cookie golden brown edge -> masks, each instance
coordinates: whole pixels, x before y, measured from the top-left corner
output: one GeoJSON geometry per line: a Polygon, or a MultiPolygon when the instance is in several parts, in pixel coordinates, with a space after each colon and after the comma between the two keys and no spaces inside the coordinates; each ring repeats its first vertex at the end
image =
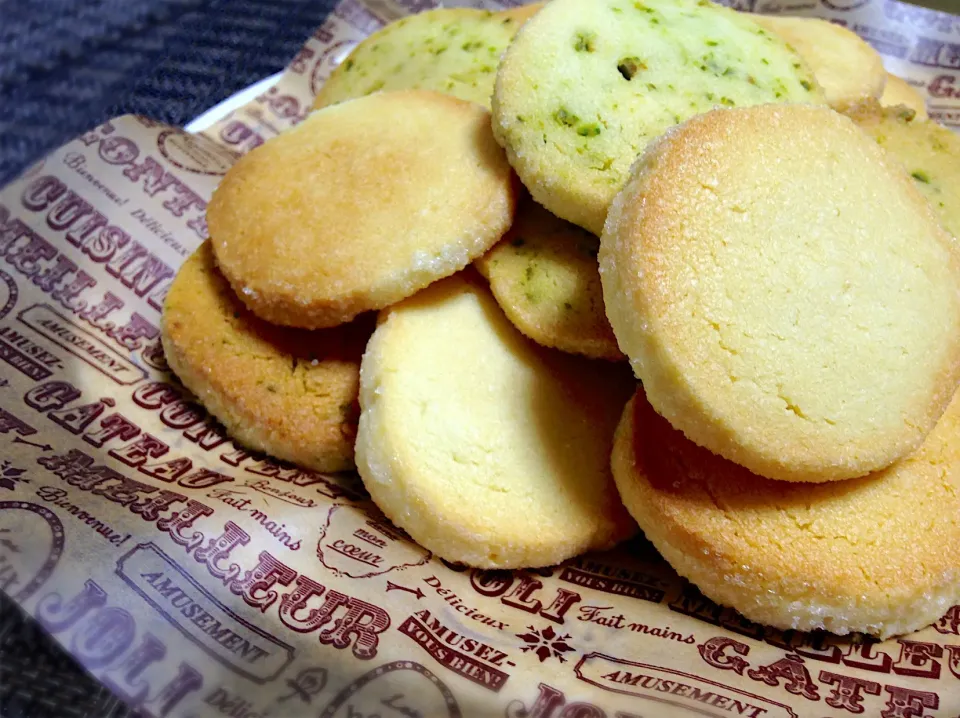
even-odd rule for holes
{"type": "Polygon", "coordinates": [[[824,630],[841,635],[857,632],[884,638],[909,633],[930,625],[960,600],[960,446],[960,401],[956,397],[918,452],[882,471],[863,478],[825,484],[793,484],[765,479],[692,443],[655,412],[640,389],[625,410],[617,431],[611,466],[622,498],[646,536],[678,573],[696,585],[704,595],[756,622],[784,630],[824,630]]]}
{"type": "Polygon", "coordinates": [[[917,449],[944,411],[960,380],[960,248],[900,166],[850,120],[829,108],[793,104],[717,110],[694,118],[660,138],[636,164],[632,178],[613,203],[602,239],[599,258],[606,310],[622,350],[627,354],[655,409],[696,443],[771,479],[814,482],[848,479],[881,469],[917,449]]]}
{"type": "Polygon", "coordinates": [[[482,568],[526,568],[551,565],[584,552],[609,548],[637,530],[617,496],[609,466],[615,425],[635,385],[627,365],[598,362],[540,347],[520,334],[501,311],[482,278],[469,271],[441,281],[383,312],[362,361],[360,394],[361,412],[356,448],[358,470],[367,490],[385,515],[421,545],[446,560],[482,568]]]}
{"type": "Polygon", "coordinates": [[[518,187],[505,156],[492,136],[489,112],[477,104],[424,89],[379,93],[334,105],[312,113],[305,121],[243,156],[229,171],[216,190],[207,211],[210,236],[219,267],[245,305],[266,322],[311,329],[337,326],[366,311],[381,309],[411,295],[436,280],[456,273],[493,246],[512,225],[518,187]]]}
{"type": "Polygon", "coordinates": [[[360,360],[374,325],[372,315],[333,329],[310,331],[273,326],[257,318],[239,301],[217,269],[209,240],[184,261],[167,295],[161,320],[161,339],[168,365],[203,406],[224,425],[228,433],[243,445],[309,469],[332,472],[354,468],[354,444],[359,416],[358,400],[360,360]]]}

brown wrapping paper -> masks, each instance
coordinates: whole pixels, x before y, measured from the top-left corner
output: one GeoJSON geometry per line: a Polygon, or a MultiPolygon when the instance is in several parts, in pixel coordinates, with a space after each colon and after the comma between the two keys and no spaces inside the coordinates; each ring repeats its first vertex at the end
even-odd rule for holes
{"type": "MultiPolygon", "coordinates": [[[[177,266],[206,236],[205,202],[234,158],[304,118],[318,86],[357,41],[391,19],[434,6],[429,0],[344,0],[301,50],[276,86],[197,136],[141,118],[123,116],[56,150],[0,194],[0,586],[89,670],[145,716],[260,718],[287,716],[410,718],[477,716],[575,718],[688,716],[806,718],[847,715],[956,718],[960,711],[960,605],[923,632],[884,643],[765,629],[711,603],[682,581],[642,539],[608,554],[585,556],[551,569],[516,573],[472,570],[445,565],[385,521],[369,502],[357,477],[319,475],[254,455],[233,443],[166,371],[158,339],[160,308],[177,266]]],[[[843,22],[871,41],[884,55],[889,68],[927,92],[931,116],[960,128],[960,19],[886,0],[747,0],[736,4],[743,9],[820,16],[843,22]]]]}

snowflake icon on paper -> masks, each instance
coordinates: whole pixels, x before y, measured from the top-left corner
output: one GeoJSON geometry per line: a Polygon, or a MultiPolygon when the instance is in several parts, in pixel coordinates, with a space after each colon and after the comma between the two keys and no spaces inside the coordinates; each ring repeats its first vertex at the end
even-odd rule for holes
{"type": "Polygon", "coordinates": [[[3,460],[0,464],[0,488],[12,490],[16,488],[17,482],[23,481],[29,483],[27,479],[21,478],[26,472],[26,470],[17,468],[12,466],[9,461],[3,460]]]}
{"type": "Polygon", "coordinates": [[[552,657],[558,658],[560,662],[565,662],[564,653],[575,649],[565,641],[570,638],[570,634],[558,635],[551,625],[540,631],[532,626],[528,626],[529,633],[515,634],[528,645],[521,647],[521,652],[535,652],[541,663],[552,657]]]}

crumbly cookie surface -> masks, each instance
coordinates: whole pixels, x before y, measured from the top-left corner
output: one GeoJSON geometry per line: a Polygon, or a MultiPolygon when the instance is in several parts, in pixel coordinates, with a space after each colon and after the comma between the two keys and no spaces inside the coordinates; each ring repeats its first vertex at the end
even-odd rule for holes
{"type": "Polygon", "coordinates": [[[921,93],[901,77],[888,73],[883,93],[879,99],[880,104],[885,107],[905,106],[914,111],[914,118],[920,120],[929,119],[924,98],[921,93]]]}
{"type": "Polygon", "coordinates": [[[500,14],[517,19],[521,22],[525,22],[542,9],[548,3],[544,2],[535,2],[514,7],[500,12],[500,14]]]}
{"type": "Polygon", "coordinates": [[[706,596],[764,625],[801,631],[822,629],[840,635],[859,631],[883,638],[912,632],[933,623],[960,599],[960,443],[960,400],[955,400],[917,453],[885,470],[863,478],[825,484],[792,484],[764,479],[690,442],[652,409],[640,390],[626,409],[617,432],[612,465],[621,496],[649,540],[681,575],[693,582],[706,596]]]}
{"type": "Polygon", "coordinates": [[[822,102],[822,95],[811,72],[785,43],[744,15],[703,0],[552,0],[526,23],[508,49],[498,71],[493,100],[493,125],[498,141],[506,148],[510,162],[535,199],[556,215],[599,235],[610,202],[627,178],[631,164],[649,142],[671,126],[714,107],[781,102],[822,102]]]}
{"type": "Polygon", "coordinates": [[[523,6],[509,11],[495,12],[470,8],[444,8],[426,11],[397,20],[364,39],[334,71],[318,92],[313,105],[315,109],[376,92],[414,88],[437,91],[480,104],[489,109],[497,66],[503,52],[525,20],[537,10],[537,6],[523,6]]]}
{"type": "Polygon", "coordinates": [[[597,261],[599,239],[578,227],[556,217],[530,200],[522,203],[513,226],[501,241],[474,264],[489,281],[493,294],[512,323],[524,334],[542,345],[595,358],[618,360],[626,359],[618,347],[605,313],[597,261]]]}
{"type": "Polygon", "coordinates": [[[881,56],[872,47],[853,31],[826,20],[815,18],[755,14],[750,17],[763,27],[779,36],[801,55],[822,88],[827,101],[834,108],[841,109],[866,99],[879,98],[883,92],[887,79],[881,56]]]}
{"type": "Polygon", "coordinates": [[[848,112],[852,119],[897,161],[910,176],[915,186],[931,205],[946,229],[955,237],[960,238],[960,137],[933,121],[921,119],[900,107],[882,107],[874,102],[862,104],[848,112]]]}
{"type": "Polygon", "coordinates": [[[360,399],[362,410],[356,447],[359,473],[369,493],[384,513],[422,545],[447,560],[485,568],[515,568],[551,565],[588,550],[608,548],[636,530],[617,496],[609,466],[614,430],[621,410],[635,386],[627,366],[596,362],[541,348],[521,335],[505,317],[481,278],[468,273],[446,279],[384,312],[363,359],[360,399]]]}
{"type": "Polygon", "coordinates": [[[274,323],[305,328],[323,328],[345,323],[364,311],[382,308],[413,294],[431,282],[459,271],[495,244],[512,225],[517,187],[507,160],[491,134],[489,112],[477,104],[422,89],[369,95],[320,110],[299,125],[246,154],[233,166],[215,192],[206,213],[217,264],[245,304],[260,317],[274,323]]]}
{"type": "Polygon", "coordinates": [[[161,336],[167,362],[182,382],[239,443],[301,466],[320,471],[339,471],[353,468],[354,443],[359,415],[358,397],[360,360],[374,325],[371,316],[334,329],[310,331],[277,327],[263,322],[246,309],[217,270],[210,245],[207,241],[182,265],[166,298],[161,323],[161,336]]]}
{"type": "Polygon", "coordinates": [[[654,408],[695,442],[766,477],[794,481],[824,481],[853,478],[884,467],[916,449],[944,411],[960,379],[960,251],[906,173],[847,118],[825,107],[771,105],[715,111],[693,119],[661,138],[637,164],[634,175],[611,207],[599,255],[606,310],[622,350],[629,356],[654,408]]]}

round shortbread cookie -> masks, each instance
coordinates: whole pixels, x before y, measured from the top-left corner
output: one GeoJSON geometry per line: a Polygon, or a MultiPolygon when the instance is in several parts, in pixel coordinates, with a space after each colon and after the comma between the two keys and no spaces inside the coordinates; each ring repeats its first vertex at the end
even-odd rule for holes
{"type": "Polygon", "coordinates": [[[922,94],[902,78],[888,73],[883,93],[879,100],[881,105],[885,107],[894,107],[900,105],[910,108],[915,112],[914,119],[921,120],[928,118],[924,98],[922,94]]]}
{"type": "Polygon", "coordinates": [[[437,91],[480,104],[489,109],[497,66],[503,52],[525,20],[537,10],[524,7],[501,13],[471,8],[434,9],[406,17],[391,23],[363,40],[333,72],[317,94],[313,105],[315,109],[376,92],[406,89],[421,89],[437,91]]]}
{"type": "Polygon", "coordinates": [[[358,399],[360,359],[374,327],[372,316],[332,329],[313,331],[276,327],[258,319],[238,300],[216,268],[209,241],[204,243],[181,267],[167,295],[161,319],[161,339],[168,364],[187,389],[194,393],[207,410],[223,424],[230,436],[247,447],[319,472],[352,469],[359,406],[358,399]]]}
{"type": "Polygon", "coordinates": [[[874,102],[862,104],[848,112],[852,119],[902,165],[939,216],[944,227],[956,238],[960,238],[960,137],[933,121],[911,118],[911,112],[898,107],[884,108],[874,102]]]}
{"type": "Polygon", "coordinates": [[[461,270],[495,244],[512,224],[517,189],[510,167],[491,133],[489,112],[478,105],[430,91],[413,90],[367,96],[315,112],[301,124],[248,153],[233,166],[215,192],[206,213],[218,265],[244,303],[260,317],[273,323],[308,328],[324,328],[344,323],[364,311],[382,308],[406,297],[438,279],[461,270]]]}
{"type": "Polygon", "coordinates": [[[551,565],[588,550],[608,548],[637,530],[618,498],[609,467],[614,428],[635,384],[626,367],[591,361],[539,347],[522,336],[508,321],[479,277],[452,276],[384,312],[362,361],[360,399],[362,410],[356,447],[358,471],[369,493],[383,513],[421,545],[447,560],[484,568],[515,568],[551,565]]]}
{"type": "Polygon", "coordinates": [[[823,19],[813,18],[750,14],[751,19],[782,38],[802,57],[823,89],[827,102],[833,107],[841,109],[867,98],[879,98],[883,92],[887,76],[881,57],[872,47],[851,30],[823,19]]]}
{"type": "Polygon", "coordinates": [[[509,319],[523,334],[542,345],[595,358],[624,360],[605,313],[597,261],[599,239],[580,228],[556,217],[530,199],[520,206],[513,227],[492,250],[474,263],[488,280],[493,294],[509,319]]]}
{"type": "Polygon", "coordinates": [[[960,380],[960,251],[905,173],[847,118],[827,108],[797,105],[766,106],[708,112],[674,129],[649,148],[610,210],[599,255],[606,310],[622,350],[628,355],[653,407],[695,442],[768,478],[815,482],[852,478],[884,467],[918,447],[946,407],[960,380]]]}
{"type": "Polygon", "coordinates": [[[825,484],[790,484],[768,480],[693,444],[653,411],[640,390],[627,406],[617,432],[611,466],[622,498],[648,539],[679,574],[692,582],[709,598],[767,626],[804,631],[823,629],[839,635],[858,632],[884,637],[908,633],[932,624],[960,599],[960,401],[956,398],[918,452],[885,470],[863,478],[825,484]]]}
{"type": "Polygon", "coordinates": [[[629,175],[629,167],[648,142],[672,125],[717,106],[758,104],[778,101],[819,102],[823,98],[811,73],[784,43],[742,14],[702,0],[553,0],[526,23],[506,52],[497,75],[493,103],[494,134],[507,151],[510,162],[534,198],[554,214],[599,235],[610,203],[629,175]]]}

